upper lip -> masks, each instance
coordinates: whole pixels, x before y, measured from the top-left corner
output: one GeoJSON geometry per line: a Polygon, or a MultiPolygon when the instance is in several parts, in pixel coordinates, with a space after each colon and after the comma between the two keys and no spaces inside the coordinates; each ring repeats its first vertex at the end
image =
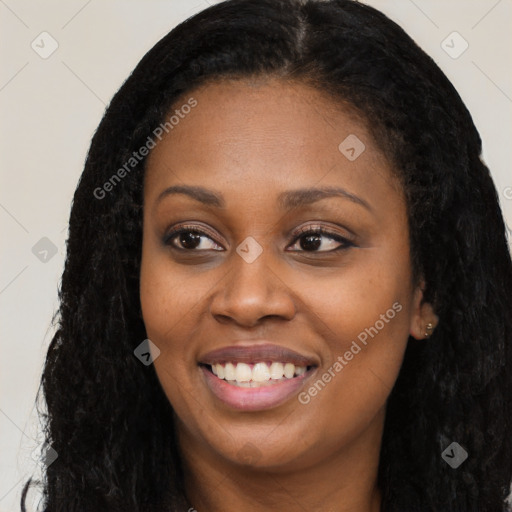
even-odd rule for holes
{"type": "Polygon", "coordinates": [[[270,343],[262,343],[264,344],[242,345],[232,345],[224,347],[208,352],[199,358],[199,362],[203,364],[220,364],[230,362],[238,362],[253,363],[269,361],[273,362],[292,363],[298,366],[319,366],[315,358],[303,355],[288,348],[270,343]]]}

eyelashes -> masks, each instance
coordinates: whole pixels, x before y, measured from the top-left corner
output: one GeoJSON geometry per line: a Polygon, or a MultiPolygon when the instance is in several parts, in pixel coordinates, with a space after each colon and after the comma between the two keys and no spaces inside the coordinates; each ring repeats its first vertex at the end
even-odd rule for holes
{"type": "Polygon", "coordinates": [[[345,237],[341,236],[340,234],[334,233],[320,226],[308,227],[302,228],[298,233],[294,235],[293,244],[294,246],[299,241],[306,242],[306,244],[300,244],[302,250],[306,252],[334,252],[346,249],[355,245],[345,237]],[[314,249],[322,248],[323,243],[321,239],[322,238],[331,240],[331,244],[325,244],[327,250],[319,251],[314,249]],[[333,249],[333,241],[336,246],[333,249]],[[309,246],[309,250],[305,247],[309,246]]]}
{"type": "MultiPolygon", "coordinates": [[[[287,247],[299,245],[299,249],[294,249],[290,252],[329,253],[345,250],[356,245],[351,240],[337,233],[332,232],[321,226],[307,226],[302,228],[292,235],[292,242],[287,247]]],[[[163,243],[172,249],[182,252],[203,252],[208,250],[223,251],[222,245],[216,242],[214,234],[205,229],[201,229],[196,226],[192,226],[182,225],[177,227],[164,236],[163,243]]]]}
{"type": "Polygon", "coordinates": [[[223,250],[223,248],[213,240],[213,236],[209,233],[196,227],[182,226],[172,231],[164,237],[164,244],[171,246],[171,248],[183,251],[194,251],[210,249],[215,250],[223,250]],[[200,239],[204,237],[209,239],[213,246],[217,246],[214,248],[207,248],[197,249],[196,243],[199,247],[202,243],[200,239]],[[176,244],[176,239],[182,244],[182,248],[176,244]]]}

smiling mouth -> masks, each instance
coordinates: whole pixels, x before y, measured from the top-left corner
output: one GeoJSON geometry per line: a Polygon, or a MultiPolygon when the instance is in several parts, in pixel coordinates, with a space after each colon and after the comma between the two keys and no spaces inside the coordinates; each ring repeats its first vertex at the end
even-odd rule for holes
{"type": "Polygon", "coordinates": [[[213,395],[231,409],[242,411],[260,411],[274,408],[289,401],[299,391],[318,369],[320,361],[317,356],[303,354],[283,346],[266,342],[258,343],[253,340],[250,346],[243,341],[211,351],[198,357],[198,365],[203,377],[202,381],[213,395]]]}
{"type": "Polygon", "coordinates": [[[232,362],[212,364],[200,364],[207,370],[220,379],[234,386],[241,387],[252,388],[276,385],[302,376],[316,367],[312,365],[306,366],[301,366],[288,362],[281,362],[261,361],[253,363],[237,362],[232,362]]]}

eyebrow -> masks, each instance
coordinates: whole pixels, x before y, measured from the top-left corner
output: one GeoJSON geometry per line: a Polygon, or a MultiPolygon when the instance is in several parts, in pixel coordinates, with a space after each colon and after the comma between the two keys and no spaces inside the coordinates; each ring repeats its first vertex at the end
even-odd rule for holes
{"type": "Polygon", "coordinates": [[[319,188],[306,188],[293,190],[281,193],[278,197],[278,202],[282,208],[287,210],[310,204],[326,198],[337,197],[347,199],[357,204],[362,206],[371,211],[372,209],[366,201],[356,195],[351,193],[344,189],[339,187],[321,187],[319,188]]]}
{"type": "Polygon", "coordinates": [[[157,204],[166,197],[177,194],[181,194],[189,196],[197,201],[209,206],[213,206],[219,208],[225,208],[225,201],[221,194],[215,192],[199,186],[180,185],[176,185],[167,188],[160,193],[156,201],[157,204]]]}
{"type": "MultiPolygon", "coordinates": [[[[322,187],[318,188],[307,188],[291,190],[278,194],[278,203],[282,209],[289,210],[314,203],[325,198],[338,197],[350,200],[354,203],[362,206],[371,211],[373,210],[366,201],[342,188],[338,187],[322,187]]],[[[177,194],[181,194],[186,195],[197,201],[209,206],[220,208],[226,208],[226,203],[221,193],[215,192],[200,186],[180,185],[176,185],[167,188],[160,193],[156,201],[158,203],[166,197],[177,194]]]]}

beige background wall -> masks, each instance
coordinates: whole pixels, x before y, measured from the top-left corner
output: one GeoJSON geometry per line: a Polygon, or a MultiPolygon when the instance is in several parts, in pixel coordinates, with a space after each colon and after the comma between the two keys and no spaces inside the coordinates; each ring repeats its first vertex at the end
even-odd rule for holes
{"type": "MultiPolygon", "coordinates": [[[[0,273],[0,512],[18,511],[21,485],[35,469],[31,454],[38,444],[37,424],[34,403],[45,351],[53,333],[50,322],[57,305],[57,287],[63,265],[67,220],[72,196],[80,174],[91,137],[109,100],[145,52],[176,24],[215,1],[211,0],[71,0],[64,1],[0,0],[0,157],[1,169],[0,206],[1,268],[0,273]]],[[[370,4],[382,10],[406,29],[435,60],[453,82],[471,111],[484,142],[484,157],[492,171],[508,224],[512,228],[512,173],[510,168],[512,139],[512,30],[512,0],[370,0],[370,4]]]]}

